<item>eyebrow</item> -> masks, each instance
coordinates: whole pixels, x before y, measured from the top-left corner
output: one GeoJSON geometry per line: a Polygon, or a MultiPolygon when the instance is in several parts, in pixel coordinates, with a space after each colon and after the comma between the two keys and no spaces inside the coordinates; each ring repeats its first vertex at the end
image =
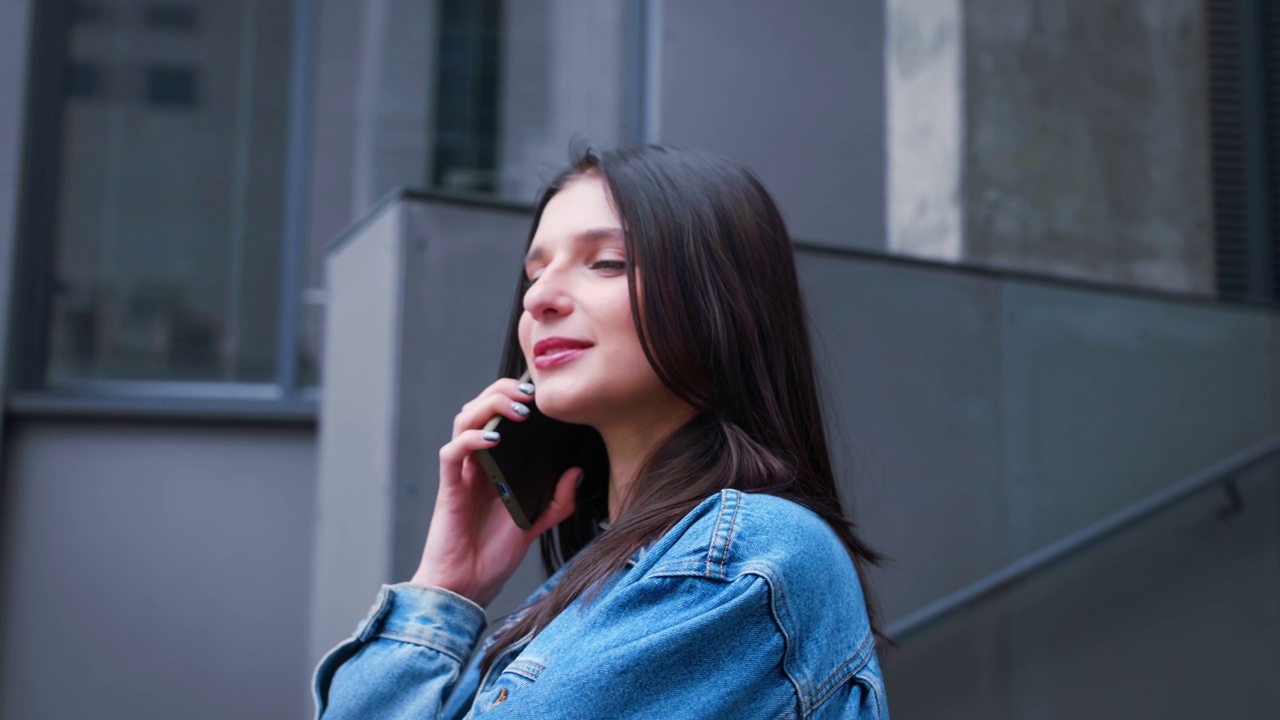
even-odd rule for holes
{"type": "MultiPolygon", "coordinates": [[[[594,228],[579,233],[572,238],[575,245],[581,245],[600,242],[606,240],[614,240],[621,241],[625,238],[621,228],[594,228]]],[[[526,265],[532,262],[542,259],[545,253],[541,247],[534,247],[527,254],[524,261],[526,265]]]]}

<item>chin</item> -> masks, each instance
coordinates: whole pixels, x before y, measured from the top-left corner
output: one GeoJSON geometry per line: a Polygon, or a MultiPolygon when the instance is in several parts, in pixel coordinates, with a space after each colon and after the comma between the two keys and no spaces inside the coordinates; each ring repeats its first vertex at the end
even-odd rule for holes
{"type": "MultiPolygon", "coordinates": [[[[557,377],[537,384],[538,389],[535,398],[538,409],[545,415],[553,419],[575,424],[592,425],[591,421],[600,409],[598,400],[592,400],[597,395],[584,388],[558,388],[557,377]]],[[[567,386],[571,383],[563,383],[567,386]]]]}
{"type": "Polygon", "coordinates": [[[588,418],[592,415],[587,408],[582,407],[582,404],[566,398],[552,396],[539,399],[536,406],[546,416],[559,421],[576,424],[590,424],[588,418]]]}

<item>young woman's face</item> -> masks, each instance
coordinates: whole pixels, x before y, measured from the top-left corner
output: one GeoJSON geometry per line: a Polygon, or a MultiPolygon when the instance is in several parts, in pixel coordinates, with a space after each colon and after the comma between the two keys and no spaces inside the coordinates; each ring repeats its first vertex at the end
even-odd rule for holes
{"type": "Polygon", "coordinates": [[[525,292],[518,332],[519,341],[535,385],[537,406],[549,417],[599,428],[616,423],[621,416],[641,421],[677,401],[655,374],[639,343],[630,307],[622,226],[609,201],[605,184],[598,175],[589,174],[570,182],[547,202],[525,261],[525,279],[533,281],[525,292]]]}

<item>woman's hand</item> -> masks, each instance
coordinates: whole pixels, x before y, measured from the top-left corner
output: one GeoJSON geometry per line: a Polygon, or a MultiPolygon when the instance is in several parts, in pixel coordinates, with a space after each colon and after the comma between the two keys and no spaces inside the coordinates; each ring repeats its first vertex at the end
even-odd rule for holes
{"type": "Polygon", "coordinates": [[[530,530],[521,530],[513,521],[484,470],[473,454],[477,450],[496,446],[501,440],[485,440],[482,428],[496,414],[517,422],[526,419],[513,407],[513,402],[528,402],[533,394],[523,392],[516,379],[504,378],[498,380],[462,408],[454,422],[452,440],[440,449],[440,486],[420,565],[411,582],[451,590],[486,607],[522,560],[533,541],[540,535],[572,514],[574,507],[574,490],[582,469],[570,468],[560,479],[552,499],[530,530]]]}

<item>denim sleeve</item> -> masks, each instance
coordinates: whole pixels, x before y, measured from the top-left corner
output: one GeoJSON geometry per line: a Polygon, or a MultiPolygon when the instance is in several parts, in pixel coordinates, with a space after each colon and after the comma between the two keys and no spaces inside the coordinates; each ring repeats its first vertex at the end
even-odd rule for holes
{"type": "Polygon", "coordinates": [[[484,611],[476,604],[447,590],[403,584],[383,585],[372,609],[351,638],[331,650],[319,663],[312,681],[318,719],[335,720],[350,718],[441,718],[445,701],[453,690],[485,624],[484,611]]]}
{"type": "Polygon", "coordinates": [[[745,576],[728,583],[689,577],[654,577],[608,592],[584,607],[571,607],[545,629],[493,683],[483,688],[475,700],[474,716],[494,719],[543,717],[570,718],[767,718],[794,717],[800,705],[795,686],[780,667],[787,643],[776,622],[767,583],[759,577],[745,576]]]}

